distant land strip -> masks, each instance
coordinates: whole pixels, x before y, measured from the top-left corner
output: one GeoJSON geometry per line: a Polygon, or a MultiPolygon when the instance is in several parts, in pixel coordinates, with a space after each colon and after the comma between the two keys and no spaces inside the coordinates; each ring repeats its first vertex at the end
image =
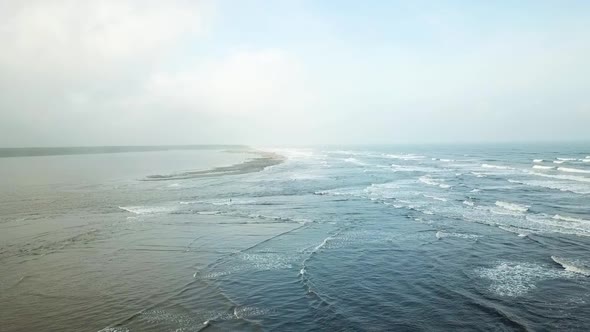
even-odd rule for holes
{"type": "Polygon", "coordinates": [[[0,158],[21,157],[47,156],[68,155],[93,154],[106,154],[115,153],[138,152],[166,151],[171,150],[236,150],[241,151],[249,149],[246,145],[164,145],[162,146],[100,146],[78,147],[36,147],[14,148],[0,148],[0,158]]]}
{"type": "MultiPolygon", "coordinates": [[[[207,170],[193,171],[161,175],[151,175],[146,177],[143,181],[158,181],[177,180],[227,175],[233,175],[257,172],[261,171],[268,167],[280,164],[285,161],[285,157],[277,153],[253,150],[247,150],[242,152],[244,152],[256,155],[256,157],[234,165],[218,167],[207,170]]],[[[226,151],[229,152],[239,152],[237,151],[226,151]]]]}

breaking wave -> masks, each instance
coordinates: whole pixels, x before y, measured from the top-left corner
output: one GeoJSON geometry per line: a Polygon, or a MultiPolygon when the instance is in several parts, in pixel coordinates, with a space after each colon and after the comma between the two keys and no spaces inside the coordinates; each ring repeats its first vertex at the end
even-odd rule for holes
{"type": "Polygon", "coordinates": [[[447,189],[451,187],[450,185],[443,183],[437,181],[428,176],[423,176],[419,178],[419,182],[421,182],[425,184],[433,186],[437,186],[444,189],[447,189]]]}
{"type": "Polygon", "coordinates": [[[587,265],[582,262],[578,261],[570,260],[560,257],[555,256],[551,256],[551,259],[556,263],[560,265],[567,271],[575,273],[584,275],[585,276],[590,276],[590,266],[587,265]]]}
{"type": "Polygon", "coordinates": [[[590,174],[590,170],[588,170],[573,168],[559,167],[556,169],[563,172],[574,173],[581,173],[590,174]]]}
{"type": "Polygon", "coordinates": [[[507,210],[516,212],[523,213],[527,212],[530,207],[530,206],[513,203],[500,201],[496,201],[495,205],[507,210]]]}
{"type": "Polygon", "coordinates": [[[570,217],[566,216],[562,216],[558,214],[557,214],[552,217],[552,218],[558,220],[572,222],[585,222],[590,223],[590,221],[578,218],[570,217]]]}
{"type": "Polygon", "coordinates": [[[530,172],[529,174],[542,177],[546,177],[551,178],[565,180],[581,182],[585,182],[590,183],[590,178],[583,177],[579,176],[568,175],[556,174],[549,174],[534,172],[530,172]]]}
{"type": "Polygon", "coordinates": [[[551,166],[549,166],[537,165],[533,165],[532,167],[533,169],[537,169],[550,170],[555,168],[551,166]]]}
{"type": "Polygon", "coordinates": [[[501,165],[498,165],[486,164],[485,163],[480,166],[483,168],[497,169],[506,170],[510,170],[514,168],[510,167],[501,165]]]}
{"type": "Polygon", "coordinates": [[[124,211],[125,211],[138,215],[146,215],[151,214],[166,213],[174,211],[175,209],[171,207],[146,206],[135,206],[123,207],[119,206],[118,208],[124,211]]]}
{"type": "Polygon", "coordinates": [[[550,279],[571,278],[572,276],[569,272],[556,270],[539,264],[524,262],[500,262],[495,267],[487,268],[479,268],[475,270],[476,275],[483,279],[490,281],[489,291],[499,296],[514,297],[521,296],[537,288],[537,283],[541,281],[550,279]]]}

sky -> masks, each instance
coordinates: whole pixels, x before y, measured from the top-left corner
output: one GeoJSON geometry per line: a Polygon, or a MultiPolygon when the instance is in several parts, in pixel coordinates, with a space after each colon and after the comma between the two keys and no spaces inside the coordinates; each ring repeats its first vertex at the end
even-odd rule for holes
{"type": "Polygon", "coordinates": [[[590,140],[590,1],[479,1],[223,0],[163,1],[141,0],[0,0],[0,147],[118,145],[215,144],[281,145],[350,144],[462,143],[590,140]]]}

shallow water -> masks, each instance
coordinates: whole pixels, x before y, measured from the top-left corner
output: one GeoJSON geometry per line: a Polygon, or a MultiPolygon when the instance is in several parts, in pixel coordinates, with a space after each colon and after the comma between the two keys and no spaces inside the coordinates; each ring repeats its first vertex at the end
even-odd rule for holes
{"type": "Polygon", "coordinates": [[[104,156],[60,156],[0,159],[0,169],[18,172],[2,188],[0,236],[0,322],[6,331],[225,331],[229,330],[268,331],[498,330],[502,331],[541,330],[587,331],[590,326],[590,260],[587,255],[590,243],[590,150],[586,145],[554,145],[325,147],[272,150],[286,157],[284,162],[253,173],[160,181],[142,181],[146,176],[202,169],[239,162],[252,156],[217,152],[151,152],[120,154],[117,161],[104,156]],[[53,181],[37,181],[40,166],[53,164],[60,175],[49,176],[53,181]],[[101,176],[79,175],[98,162],[101,176]],[[19,180],[29,172],[35,181],[19,180]]]}

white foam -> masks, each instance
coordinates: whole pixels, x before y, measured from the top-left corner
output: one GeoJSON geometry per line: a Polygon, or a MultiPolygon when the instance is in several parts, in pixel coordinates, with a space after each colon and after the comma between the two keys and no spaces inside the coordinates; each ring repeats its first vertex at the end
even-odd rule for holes
{"type": "Polygon", "coordinates": [[[234,317],[238,319],[258,317],[266,315],[272,311],[267,309],[262,308],[247,306],[240,306],[234,308],[234,317]]]}
{"type": "Polygon", "coordinates": [[[479,189],[472,189],[470,192],[474,193],[482,191],[479,189]]]}
{"type": "Polygon", "coordinates": [[[474,206],[474,203],[472,201],[468,201],[467,200],[463,201],[463,204],[470,206],[474,206]]]}
{"type": "Polygon", "coordinates": [[[521,296],[535,289],[538,282],[549,279],[570,278],[574,276],[569,272],[557,270],[537,264],[525,262],[520,263],[514,262],[501,262],[494,267],[488,268],[479,268],[474,271],[480,278],[489,280],[491,283],[488,289],[492,292],[500,296],[515,297],[521,296]]]}
{"type": "Polygon", "coordinates": [[[524,213],[527,212],[530,206],[513,203],[510,202],[496,201],[495,205],[507,210],[516,212],[520,213],[524,213]]]}
{"type": "Polygon", "coordinates": [[[544,232],[553,232],[565,234],[570,234],[580,236],[590,236],[590,224],[584,222],[574,221],[566,221],[555,218],[545,214],[530,214],[526,216],[526,221],[530,222],[526,227],[533,227],[540,230],[544,232]]]}
{"type": "Polygon", "coordinates": [[[332,236],[328,236],[318,245],[313,249],[311,253],[315,253],[324,247],[328,242],[329,241],[333,239],[333,237],[332,236]]]}
{"type": "Polygon", "coordinates": [[[292,268],[292,264],[289,258],[282,255],[271,253],[260,253],[262,254],[254,253],[242,253],[239,257],[250,265],[242,268],[245,270],[252,268],[263,271],[266,270],[273,270],[288,269],[292,268]]]}
{"type": "Polygon", "coordinates": [[[455,160],[449,159],[438,159],[442,162],[452,162],[455,160]]]}
{"type": "Polygon", "coordinates": [[[438,186],[438,183],[433,180],[429,177],[425,176],[423,176],[419,178],[419,181],[426,184],[436,186],[438,186]]]}
{"type": "Polygon", "coordinates": [[[543,159],[534,159],[533,162],[535,163],[539,163],[543,162],[543,159]]]}
{"type": "Polygon", "coordinates": [[[164,213],[173,211],[174,209],[170,207],[146,206],[135,206],[123,207],[119,206],[119,209],[132,213],[139,215],[155,214],[160,213],[164,213]]]}
{"type": "Polygon", "coordinates": [[[202,215],[216,215],[221,214],[221,211],[216,211],[217,210],[213,211],[198,211],[197,214],[202,215]]]}
{"type": "Polygon", "coordinates": [[[577,176],[565,174],[552,174],[542,173],[531,171],[524,171],[527,173],[531,175],[549,178],[565,180],[581,182],[590,182],[590,178],[589,178],[582,176],[577,176]]]}
{"type": "Polygon", "coordinates": [[[436,238],[440,240],[446,237],[453,237],[467,239],[477,239],[481,237],[480,235],[463,233],[447,232],[441,231],[437,231],[436,235],[435,233],[436,238]]]}
{"type": "Polygon", "coordinates": [[[181,314],[170,311],[162,310],[150,310],[141,312],[141,318],[152,324],[162,324],[170,328],[163,328],[163,325],[155,330],[178,331],[188,331],[201,330],[196,327],[202,324],[207,326],[213,321],[224,321],[263,315],[269,311],[253,307],[235,307],[232,313],[215,311],[201,311],[191,312],[191,314],[181,314]]]}
{"type": "Polygon", "coordinates": [[[545,177],[550,178],[565,180],[580,182],[585,182],[590,183],[590,178],[583,177],[579,176],[568,175],[556,174],[549,174],[534,172],[529,172],[529,174],[537,176],[545,177]]]}
{"type": "Polygon", "coordinates": [[[513,168],[506,166],[500,165],[482,164],[481,167],[486,168],[496,169],[507,170],[513,169],[513,168]]]}
{"type": "Polygon", "coordinates": [[[581,274],[585,276],[590,276],[590,267],[583,263],[583,262],[572,260],[567,259],[560,257],[555,256],[551,256],[551,259],[555,262],[560,265],[567,271],[579,274],[581,274]]]}
{"type": "Polygon", "coordinates": [[[561,181],[550,181],[528,180],[518,180],[507,180],[512,183],[518,183],[530,186],[552,189],[555,190],[566,191],[579,194],[590,194],[590,187],[583,184],[576,183],[572,183],[561,181]]]}
{"type": "Polygon", "coordinates": [[[575,158],[563,158],[560,157],[556,158],[557,160],[562,161],[574,161],[577,159],[575,158]]]}
{"type": "Polygon", "coordinates": [[[588,170],[573,168],[559,167],[556,169],[563,172],[576,173],[581,173],[590,174],[590,170],[588,170]]]}
{"type": "Polygon", "coordinates": [[[383,154],[382,156],[387,158],[394,159],[398,159],[407,161],[414,160],[418,160],[423,159],[426,157],[424,156],[412,154],[383,154]]]}
{"type": "Polygon", "coordinates": [[[342,159],[346,162],[361,166],[363,166],[367,165],[366,163],[362,162],[355,158],[351,157],[350,158],[342,159]]]}
{"type": "Polygon", "coordinates": [[[558,164],[563,164],[564,162],[565,161],[555,160],[557,161],[553,161],[553,163],[558,164]]]}
{"type": "Polygon", "coordinates": [[[447,202],[447,199],[445,198],[443,198],[435,196],[424,194],[423,195],[424,197],[439,201],[446,202],[447,202]]]}
{"type": "Polygon", "coordinates": [[[550,170],[555,168],[551,166],[549,166],[537,165],[533,165],[532,167],[533,169],[537,169],[550,170]]]}
{"type": "Polygon", "coordinates": [[[392,170],[392,171],[397,172],[432,172],[441,171],[437,169],[436,168],[423,166],[405,165],[391,164],[390,166],[392,170]]]}
{"type": "Polygon", "coordinates": [[[581,159],[582,162],[590,162],[590,159],[581,159]]]}
{"type": "Polygon", "coordinates": [[[444,189],[447,189],[451,187],[450,185],[438,182],[430,177],[428,176],[423,176],[419,178],[419,182],[421,182],[425,184],[433,186],[437,186],[444,189]]]}
{"type": "Polygon", "coordinates": [[[558,220],[572,222],[585,222],[590,223],[590,220],[586,220],[578,218],[565,216],[562,216],[558,214],[557,214],[552,217],[552,218],[558,220]]]}

